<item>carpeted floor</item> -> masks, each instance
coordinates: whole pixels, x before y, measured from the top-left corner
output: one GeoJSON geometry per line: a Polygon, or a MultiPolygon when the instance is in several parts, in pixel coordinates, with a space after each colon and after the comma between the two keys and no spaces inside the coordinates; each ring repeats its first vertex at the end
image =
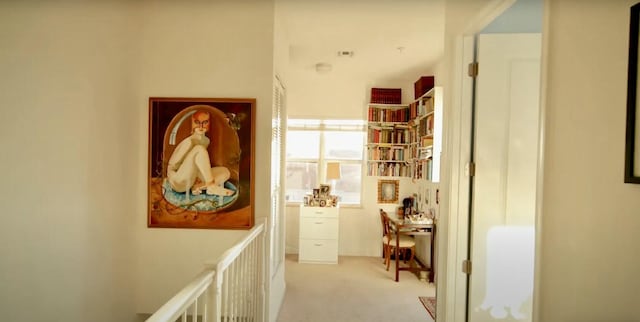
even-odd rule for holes
{"type": "Polygon", "coordinates": [[[428,312],[431,317],[435,320],[436,316],[436,298],[434,297],[426,297],[420,296],[419,299],[420,301],[428,312]]]}
{"type": "Polygon", "coordinates": [[[372,257],[358,257],[340,256],[338,265],[308,264],[298,264],[296,255],[287,255],[285,265],[286,294],[277,321],[282,322],[338,322],[379,321],[392,322],[433,321],[420,302],[415,300],[419,296],[435,296],[435,286],[421,281],[410,272],[402,271],[400,275],[400,282],[395,282],[393,270],[386,271],[382,258],[372,257]]]}

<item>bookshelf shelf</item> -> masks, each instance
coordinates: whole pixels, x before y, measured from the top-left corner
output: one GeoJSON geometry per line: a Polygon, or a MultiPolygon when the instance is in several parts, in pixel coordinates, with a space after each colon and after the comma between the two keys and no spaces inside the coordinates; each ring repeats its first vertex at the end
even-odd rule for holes
{"type": "Polygon", "coordinates": [[[368,164],[367,175],[374,176],[409,177],[415,179],[435,182],[439,181],[439,158],[441,151],[442,113],[442,88],[435,87],[409,104],[380,104],[376,103],[368,104],[368,126],[367,145],[368,164]]]}

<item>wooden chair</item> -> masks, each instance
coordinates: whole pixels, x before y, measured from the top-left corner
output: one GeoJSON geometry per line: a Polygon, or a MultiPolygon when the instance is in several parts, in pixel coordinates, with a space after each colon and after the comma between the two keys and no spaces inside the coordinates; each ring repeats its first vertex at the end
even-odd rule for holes
{"type": "MultiPolygon", "coordinates": [[[[382,239],[383,245],[383,254],[385,258],[386,269],[388,272],[390,265],[390,259],[392,251],[395,254],[396,260],[399,260],[399,253],[409,251],[410,255],[409,261],[412,266],[415,252],[415,242],[413,238],[407,235],[400,235],[399,247],[396,251],[396,239],[397,235],[393,232],[388,215],[384,210],[380,209],[380,214],[381,218],[383,235],[382,239]]],[[[405,261],[406,263],[406,256],[404,256],[405,261]]]]}

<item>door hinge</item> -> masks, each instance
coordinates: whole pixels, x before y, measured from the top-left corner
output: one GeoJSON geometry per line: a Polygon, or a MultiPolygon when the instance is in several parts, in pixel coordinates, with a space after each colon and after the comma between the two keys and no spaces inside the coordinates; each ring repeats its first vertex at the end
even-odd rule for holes
{"type": "Polygon", "coordinates": [[[475,168],[475,163],[471,162],[470,162],[465,165],[465,174],[470,177],[471,177],[475,176],[475,172],[476,166],[475,168]]]}
{"type": "Polygon", "coordinates": [[[471,77],[476,77],[478,74],[479,69],[479,65],[478,62],[473,62],[468,65],[468,75],[471,77]]]}
{"type": "Polygon", "coordinates": [[[462,272],[468,275],[472,274],[471,273],[472,267],[472,262],[469,260],[464,260],[462,263],[462,272]]]}

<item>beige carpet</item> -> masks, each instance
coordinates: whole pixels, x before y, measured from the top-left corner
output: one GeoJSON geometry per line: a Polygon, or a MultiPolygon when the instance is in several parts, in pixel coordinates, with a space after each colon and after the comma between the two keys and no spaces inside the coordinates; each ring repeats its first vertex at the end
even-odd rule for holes
{"type": "Polygon", "coordinates": [[[435,319],[436,315],[436,298],[434,297],[419,297],[420,302],[421,302],[432,318],[435,319]]]}
{"type": "Polygon", "coordinates": [[[421,281],[410,272],[402,271],[400,275],[400,282],[395,283],[393,270],[386,271],[381,258],[373,257],[339,257],[339,265],[307,264],[297,264],[297,255],[287,255],[285,265],[286,294],[277,322],[338,322],[342,321],[349,322],[363,321],[372,322],[379,321],[390,322],[433,321],[425,311],[423,305],[415,299],[420,296],[435,296],[435,286],[421,281]]]}

